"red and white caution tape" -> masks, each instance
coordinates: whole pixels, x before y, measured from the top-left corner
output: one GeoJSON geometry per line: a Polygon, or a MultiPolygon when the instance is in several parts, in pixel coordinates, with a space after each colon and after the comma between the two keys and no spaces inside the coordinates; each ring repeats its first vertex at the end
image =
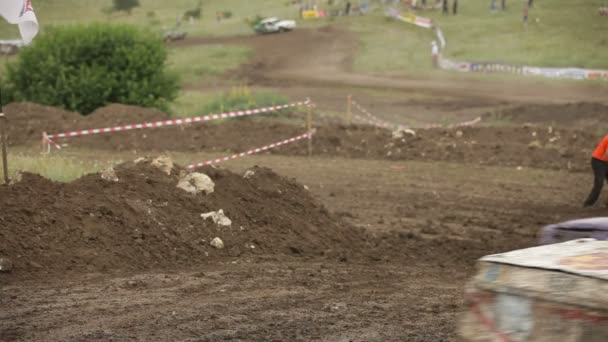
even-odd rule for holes
{"type": "Polygon", "coordinates": [[[352,104],[361,112],[365,114],[367,118],[357,115],[354,115],[355,118],[359,120],[378,127],[390,129],[409,129],[406,126],[398,124],[385,121],[377,117],[368,111],[358,103],[351,99],[352,104]]]}
{"type": "Polygon", "coordinates": [[[47,143],[55,147],[59,150],[63,149],[62,148],[61,145],[55,142],[47,137],[46,140],[47,143]]]}
{"type": "Polygon", "coordinates": [[[303,139],[311,139],[314,132],[314,130],[304,134],[288,139],[268,145],[250,150],[246,152],[244,152],[221,158],[214,159],[203,162],[191,164],[192,165],[187,166],[188,169],[192,169],[200,167],[207,166],[224,162],[239,158],[244,157],[262,152],[282,146],[291,143],[296,142],[303,139]]]}
{"type": "Polygon", "coordinates": [[[282,105],[259,108],[255,109],[231,112],[188,118],[167,120],[119,126],[103,128],[82,130],[62,133],[48,134],[48,138],[54,139],[58,138],[77,137],[82,136],[117,132],[148,128],[155,128],[194,123],[205,122],[213,120],[232,118],[255,115],[279,110],[289,108],[305,106],[310,104],[310,100],[282,105]]]}

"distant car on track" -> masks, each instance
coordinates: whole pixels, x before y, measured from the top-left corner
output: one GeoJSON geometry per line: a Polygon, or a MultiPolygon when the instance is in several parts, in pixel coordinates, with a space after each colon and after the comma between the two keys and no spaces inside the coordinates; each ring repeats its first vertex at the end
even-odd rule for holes
{"type": "Polygon", "coordinates": [[[187,34],[186,32],[175,29],[174,30],[170,30],[163,32],[163,41],[168,42],[176,41],[185,39],[185,38],[187,34]]]}
{"type": "Polygon", "coordinates": [[[296,28],[296,24],[294,20],[282,20],[276,17],[272,17],[260,21],[254,28],[256,32],[261,34],[276,33],[292,31],[296,28]]]}

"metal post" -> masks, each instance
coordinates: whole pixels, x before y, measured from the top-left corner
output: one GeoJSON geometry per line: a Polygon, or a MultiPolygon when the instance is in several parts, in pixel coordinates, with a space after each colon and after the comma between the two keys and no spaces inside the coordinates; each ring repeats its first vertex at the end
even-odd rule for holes
{"type": "Polygon", "coordinates": [[[6,126],[6,117],[2,111],[1,104],[0,105],[0,128],[2,151],[2,157],[4,177],[5,186],[9,184],[8,170],[7,153],[7,149],[6,126]]]}
{"type": "Polygon", "coordinates": [[[308,104],[307,123],[307,128],[309,136],[308,139],[308,156],[311,157],[312,155],[312,104],[308,104]]]}
{"type": "Polygon", "coordinates": [[[2,157],[3,167],[4,179],[5,185],[9,185],[8,168],[7,153],[8,155],[7,146],[7,119],[3,111],[1,93],[0,91],[0,128],[1,142],[0,142],[2,149],[2,157]]]}

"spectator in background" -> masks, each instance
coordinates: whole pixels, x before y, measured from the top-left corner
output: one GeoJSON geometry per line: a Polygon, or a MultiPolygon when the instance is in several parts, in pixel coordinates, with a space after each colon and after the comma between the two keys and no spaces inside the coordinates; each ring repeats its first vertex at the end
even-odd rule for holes
{"type": "Polygon", "coordinates": [[[360,5],[360,11],[363,15],[364,14],[367,12],[367,1],[365,0],[361,0],[360,5]]]}
{"type": "Polygon", "coordinates": [[[528,7],[532,7],[533,5],[533,0],[528,0],[528,7]]]}
{"type": "Polygon", "coordinates": [[[449,14],[449,5],[448,0],[443,0],[442,3],[442,13],[445,15],[449,14]]]}
{"type": "Polygon", "coordinates": [[[432,46],[432,57],[433,67],[435,68],[439,68],[439,48],[437,43],[434,39],[431,44],[432,46]]]}
{"type": "Polygon", "coordinates": [[[502,11],[506,11],[506,0],[501,0],[501,9],[502,11]]]}
{"type": "Polygon", "coordinates": [[[351,2],[349,1],[347,1],[345,11],[345,15],[348,16],[350,15],[351,6],[351,2]]]}
{"type": "Polygon", "coordinates": [[[458,0],[453,0],[453,15],[457,15],[458,9],[458,0]]]}
{"type": "Polygon", "coordinates": [[[524,4],[523,13],[523,22],[524,26],[527,26],[528,22],[529,6],[529,4],[527,3],[524,4]]]}

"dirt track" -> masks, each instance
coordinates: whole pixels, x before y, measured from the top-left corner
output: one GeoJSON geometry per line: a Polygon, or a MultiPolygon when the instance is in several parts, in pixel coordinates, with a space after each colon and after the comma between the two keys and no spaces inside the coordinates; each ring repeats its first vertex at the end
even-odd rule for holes
{"type": "MultiPolygon", "coordinates": [[[[368,128],[323,127],[330,133],[317,141],[314,159],[303,158],[299,147],[282,151],[288,156],[264,155],[234,161],[226,165],[237,174],[206,169],[218,186],[216,197],[196,199],[175,191],[176,174],[167,177],[140,168],[117,171],[124,183],[112,184],[91,175],[66,186],[35,178],[1,191],[0,202],[7,215],[0,217],[0,256],[15,259],[14,272],[0,274],[0,340],[49,341],[170,341],[452,341],[462,303],[463,287],[479,256],[534,245],[539,227],[569,218],[608,215],[606,208],[583,211],[579,207],[592,181],[587,173],[565,172],[569,160],[575,170],[586,170],[589,151],[601,132],[587,132],[607,114],[603,106],[592,104],[570,105],[546,103],[603,100],[601,90],[572,83],[539,86],[530,80],[516,86],[469,80],[408,80],[349,73],[348,65],[354,42],[336,27],[285,35],[214,40],[190,40],[180,44],[223,43],[252,44],[258,51],[255,62],[236,72],[257,85],[279,87],[295,97],[312,96],[322,106],[341,111],[345,95],[358,87],[375,88],[376,93],[362,92],[360,102],[398,123],[406,113],[419,122],[456,122],[486,113],[486,119],[508,119],[513,126],[463,129],[459,138],[456,130],[433,130],[420,133],[420,138],[385,147],[392,139],[389,132],[368,128]],[[249,224],[252,231],[222,231],[200,221],[200,213],[222,205],[235,220],[249,224]],[[295,182],[261,170],[259,179],[245,180],[239,175],[256,164],[269,167],[282,176],[295,178],[295,182]],[[228,248],[219,252],[197,242],[222,233],[228,248]],[[387,161],[387,152],[397,153],[398,147],[413,154],[387,161]],[[541,104],[524,110],[515,106],[529,102],[541,104]],[[497,117],[497,108],[509,107],[497,117]],[[296,57],[284,64],[286,54],[296,57]],[[528,146],[536,138],[541,145],[528,146]]],[[[214,148],[240,151],[260,142],[241,133],[250,122],[237,122],[213,136],[198,127],[192,132],[170,130],[159,142],[176,140],[171,147],[156,146],[151,150],[168,149],[181,163],[218,155],[214,148]]],[[[75,114],[29,105],[9,105],[6,112],[14,120],[10,137],[13,145],[30,145],[38,141],[42,127],[50,131],[69,127],[92,128],[75,114]],[[33,109],[39,115],[20,122],[15,113],[33,109]]],[[[117,136],[91,139],[92,144],[106,143],[105,148],[87,153],[86,158],[99,158],[113,150],[119,158],[132,158],[131,149],[149,145],[140,132],[113,141],[117,136]]],[[[88,119],[106,125],[163,118],[165,114],[141,111],[133,121],[133,108],[113,106],[88,119]]],[[[277,124],[275,128],[254,130],[254,138],[274,140],[276,134],[300,129],[277,124]]]]}
{"type": "Polygon", "coordinates": [[[584,212],[577,208],[589,182],[588,176],[558,172],[463,166],[446,163],[403,163],[337,159],[305,159],[289,157],[256,157],[230,164],[239,173],[253,163],[268,165],[282,174],[295,177],[340,217],[375,234],[377,247],[372,250],[374,258],[341,260],[310,255],[244,255],[211,260],[202,264],[128,275],[119,262],[114,270],[64,276],[58,274],[43,283],[33,280],[12,281],[4,276],[1,296],[4,309],[0,315],[0,331],[5,339],[38,340],[187,340],[281,341],[285,340],[384,341],[429,341],[452,340],[461,304],[462,285],[472,273],[475,259],[482,255],[535,244],[537,228],[545,224],[570,217],[604,215],[607,211],[584,212]]]}
{"type": "MultiPolygon", "coordinates": [[[[374,104],[377,114],[391,118],[407,117],[424,122],[431,122],[443,119],[461,121],[477,116],[487,110],[515,104],[559,104],[582,101],[608,103],[605,86],[575,82],[550,82],[532,78],[523,78],[517,81],[502,81],[463,77],[458,74],[448,74],[435,75],[430,78],[364,74],[352,72],[351,66],[358,44],[355,37],[346,30],[337,26],[327,26],[317,29],[303,29],[285,34],[245,37],[187,39],[174,45],[179,46],[214,44],[235,44],[252,46],[255,51],[254,59],[234,72],[232,77],[249,81],[252,86],[272,87],[295,98],[311,97],[326,110],[343,111],[346,95],[353,94],[364,103],[374,104]]],[[[190,85],[188,89],[207,91],[208,85],[190,85]]]]}

